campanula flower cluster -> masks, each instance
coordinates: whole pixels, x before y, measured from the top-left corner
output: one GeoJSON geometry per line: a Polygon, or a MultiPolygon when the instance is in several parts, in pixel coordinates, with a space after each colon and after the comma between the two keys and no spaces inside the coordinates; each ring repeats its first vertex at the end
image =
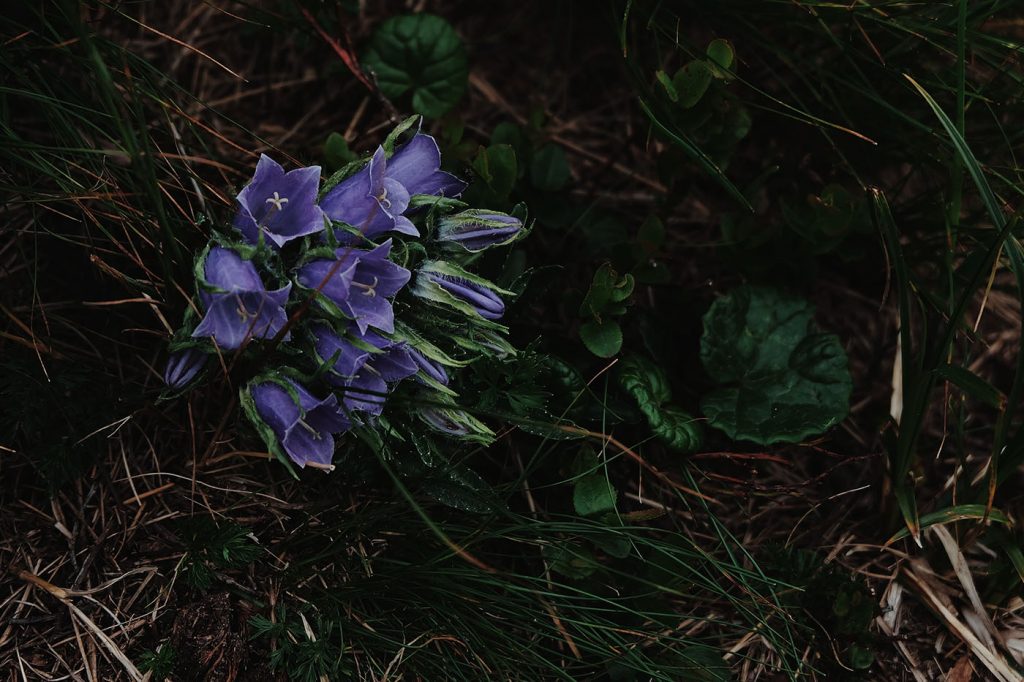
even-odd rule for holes
{"type": "Polygon", "coordinates": [[[183,327],[175,336],[163,379],[172,392],[182,392],[225,371],[245,371],[239,403],[272,453],[284,462],[330,470],[347,431],[394,429],[412,419],[448,436],[487,440],[494,433],[459,405],[453,379],[459,369],[481,357],[502,357],[514,352],[501,322],[510,293],[468,269],[481,251],[510,244],[524,235],[525,212],[519,207],[511,214],[472,208],[458,199],[468,184],[442,169],[438,143],[428,134],[411,131],[415,118],[402,124],[368,159],[352,164],[325,180],[318,165],[287,170],[267,155],[261,156],[251,180],[239,193],[231,228],[215,235],[195,263],[196,295],[183,327]]]}

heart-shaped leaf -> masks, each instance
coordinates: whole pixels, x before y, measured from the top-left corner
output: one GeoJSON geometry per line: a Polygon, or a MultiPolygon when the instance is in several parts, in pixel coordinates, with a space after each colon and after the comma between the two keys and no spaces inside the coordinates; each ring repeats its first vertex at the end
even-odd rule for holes
{"type": "Polygon", "coordinates": [[[701,340],[701,359],[707,373],[721,386],[704,397],[701,406],[711,425],[724,431],[731,437],[763,444],[798,441],[821,433],[840,422],[847,415],[851,385],[846,356],[837,336],[818,333],[813,322],[814,308],[808,301],[767,288],[745,286],[734,290],[714,303],[704,317],[704,333],[701,340]]]}
{"type": "Polygon", "coordinates": [[[390,18],[377,28],[363,57],[363,63],[375,76],[382,93],[391,100],[411,92],[413,110],[429,118],[438,118],[451,109],[463,95],[468,79],[468,62],[465,47],[452,26],[443,17],[423,13],[390,18]]]}

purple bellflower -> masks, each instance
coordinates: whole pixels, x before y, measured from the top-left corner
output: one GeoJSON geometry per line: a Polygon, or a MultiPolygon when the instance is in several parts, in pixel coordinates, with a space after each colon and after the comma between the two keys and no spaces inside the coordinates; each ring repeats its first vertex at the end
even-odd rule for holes
{"type": "Polygon", "coordinates": [[[451,273],[452,269],[447,264],[428,261],[418,270],[416,287],[413,292],[428,299],[439,300],[438,293],[443,292],[439,299],[465,312],[474,313],[488,320],[497,320],[503,316],[505,309],[504,302],[496,292],[483,284],[451,273]]]}
{"type": "Polygon", "coordinates": [[[465,189],[467,184],[450,174],[440,170],[440,153],[434,137],[419,132],[388,159],[383,148],[379,146],[364,168],[332,188],[320,202],[320,206],[330,219],[352,225],[366,238],[392,231],[419,237],[419,231],[405,215],[411,196],[417,194],[456,196],[465,189]]]}
{"type": "Polygon", "coordinates": [[[233,224],[242,234],[247,242],[254,245],[258,243],[261,233],[266,241],[279,248],[291,240],[322,231],[325,226],[324,213],[316,203],[321,169],[317,166],[296,169],[286,173],[282,167],[266,155],[261,155],[253,179],[237,196],[239,208],[233,224]]]}
{"type": "Polygon", "coordinates": [[[322,259],[312,261],[301,268],[298,274],[299,283],[315,290],[334,269],[334,274],[320,291],[347,315],[355,320],[360,332],[364,335],[370,326],[391,334],[394,330],[394,315],[392,305],[389,299],[407,284],[411,276],[409,271],[389,260],[392,240],[388,240],[370,250],[363,250],[343,247],[336,250],[337,261],[322,259]]]}
{"type": "Polygon", "coordinates": [[[206,354],[194,348],[187,348],[170,354],[164,374],[164,382],[170,389],[180,390],[187,386],[197,375],[204,366],[207,359],[206,354]]]}
{"type": "Polygon", "coordinates": [[[204,277],[207,283],[219,290],[215,292],[201,291],[200,295],[206,308],[206,314],[192,334],[193,337],[212,337],[221,349],[237,349],[250,338],[269,338],[275,336],[285,325],[287,318],[284,308],[287,302],[291,284],[273,291],[267,291],[252,262],[243,259],[233,250],[222,247],[214,247],[209,250],[204,265],[204,277]]]}
{"type": "Polygon", "coordinates": [[[334,360],[326,377],[329,382],[344,390],[343,403],[349,411],[363,411],[377,416],[381,413],[390,385],[415,374],[418,368],[409,355],[406,344],[385,338],[371,331],[364,334],[353,333],[354,337],[363,344],[375,348],[378,352],[371,352],[338,335],[326,325],[318,324],[313,329],[316,351],[323,361],[328,362],[334,360]]]}
{"type": "Polygon", "coordinates": [[[250,391],[256,411],[261,419],[270,427],[289,458],[301,467],[309,465],[318,468],[330,469],[335,446],[334,435],[350,428],[350,423],[338,405],[336,396],[330,395],[321,401],[299,384],[289,380],[290,387],[294,390],[298,403],[285,387],[273,381],[267,381],[251,387],[250,391]]]}
{"type": "Polygon", "coordinates": [[[431,360],[414,348],[408,347],[408,353],[419,370],[435,381],[446,386],[449,382],[449,378],[443,366],[436,362],[431,360]]]}
{"type": "Polygon", "coordinates": [[[522,231],[522,222],[513,216],[495,211],[470,209],[442,218],[439,222],[437,240],[458,245],[470,252],[476,253],[491,247],[506,245],[518,238],[522,231]]]}

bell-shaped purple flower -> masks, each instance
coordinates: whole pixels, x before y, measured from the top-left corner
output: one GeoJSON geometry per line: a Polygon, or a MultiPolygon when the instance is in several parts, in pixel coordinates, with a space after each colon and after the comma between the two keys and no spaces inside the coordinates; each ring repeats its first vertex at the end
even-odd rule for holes
{"type": "Polygon", "coordinates": [[[200,295],[207,312],[193,333],[192,337],[212,337],[221,349],[235,349],[251,338],[269,338],[275,336],[283,327],[287,320],[284,308],[292,285],[271,291],[267,291],[252,262],[244,260],[234,250],[223,247],[214,247],[209,250],[203,266],[204,280],[218,291],[212,292],[201,290],[200,295]]]}
{"type": "Polygon", "coordinates": [[[355,227],[367,239],[392,230],[418,237],[419,232],[407,217],[402,215],[408,207],[409,194],[401,183],[386,176],[387,159],[383,147],[378,147],[366,167],[343,181],[329,191],[320,203],[320,207],[331,220],[343,222],[355,227]]]}
{"type": "Polygon", "coordinates": [[[450,410],[439,409],[432,407],[426,407],[420,409],[418,413],[419,417],[430,426],[436,430],[451,436],[464,436],[469,434],[470,430],[467,425],[453,418],[454,416],[450,410]]]}
{"type": "Polygon", "coordinates": [[[439,222],[437,237],[439,241],[456,244],[468,251],[476,253],[491,247],[506,245],[518,238],[524,227],[519,219],[507,214],[488,210],[470,209],[442,218],[439,222]]]}
{"type": "Polygon", "coordinates": [[[473,312],[488,320],[499,320],[504,314],[505,306],[501,297],[487,286],[456,275],[448,274],[432,269],[429,263],[418,271],[416,292],[420,295],[430,291],[432,285],[438,287],[450,296],[456,307],[473,312]]]}
{"type": "Polygon", "coordinates": [[[198,374],[203,368],[207,359],[206,354],[193,347],[171,353],[164,374],[164,383],[173,390],[180,390],[186,387],[198,374]]]}
{"type": "Polygon", "coordinates": [[[266,381],[250,387],[249,391],[258,415],[271,429],[288,457],[301,467],[309,465],[319,468],[330,468],[335,446],[334,435],[350,428],[350,423],[338,405],[336,397],[331,395],[321,401],[298,383],[288,380],[289,387],[294,391],[294,398],[285,387],[275,381],[266,381]]]}
{"type": "Polygon", "coordinates": [[[336,250],[337,261],[322,259],[311,261],[299,270],[298,279],[304,286],[315,289],[323,282],[325,276],[334,269],[337,282],[332,282],[330,287],[325,286],[320,290],[347,315],[355,320],[360,332],[365,334],[370,326],[388,333],[394,332],[394,315],[390,298],[408,283],[411,275],[409,271],[389,260],[391,239],[369,251],[344,247],[336,250]],[[335,266],[341,260],[342,266],[335,266]]]}
{"type": "Polygon", "coordinates": [[[414,374],[417,370],[417,366],[410,357],[406,345],[371,332],[360,334],[352,329],[353,338],[361,343],[362,347],[337,334],[325,324],[316,324],[312,329],[317,354],[322,361],[332,363],[326,377],[329,382],[344,390],[343,403],[349,411],[363,411],[377,416],[381,413],[390,386],[414,374]],[[365,346],[373,347],[377,352],[367,350],[365,346]]]}
{"type": "Polygon", "coordinates": [[[426,376],[443,385],[449,384],[449,378],[443,366],[438,363],[431,360],[413,347],[408,347],[408,354],[416,365],[419,371],[422,371],[426,376]]]}
{"type": "Polygon", "coordinates": [[[330,219],[346,223],[354,227],[367,239],[391,230],[418,237],[420,233],[404,214],[408,208],[410,197],[415,194],[439,194],[450,197],[459,195],[466,187],[465,183],[449,173],[440,170],[440,153],[435,140],[429,135],[417,134],[388,160],[383,147],[378,147],[366,167],[344,180],[328,192],[319,205],[330,219]]]}
{"type": "Polygon", "coordinates": [[[286,173],[282,167],[266,155],[261,155],[253,179],[237,196],[239,208],[233,224],[242,234],[248,243],[256,245],[262,232],[264,239],[279,248],[291,240],[322,231],[325,227],[324,214],[316,202],[321,168],[317,166],[296,169],[286,173]]]}
{"type": "Polygon", "coordinates": [[[435,139],[428,134],[417,133],[410,141],[398,149],[388,161],[387,176],[401,183],[405,188],[409,195],[441,195],[449,198],[459,196],[466,188],[466,183],[455,176],[440,169],[441,158],[440,151],[435,139]]]}

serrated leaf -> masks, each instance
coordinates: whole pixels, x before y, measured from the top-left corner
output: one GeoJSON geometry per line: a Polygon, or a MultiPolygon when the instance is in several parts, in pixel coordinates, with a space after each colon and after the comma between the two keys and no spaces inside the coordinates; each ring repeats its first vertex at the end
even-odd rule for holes
{"type": "Polygon", "coordinates": [[[608,480],[603,469],[594,472],[581,477],[576,480],[573,491],[573,503],[577,514],[581,516],[589,516],[611,511],[615,509],[617,493],[608,480]]]}
{"type": "Polygon", "coordinates": [[[658,411],[661,405],[671,399],[671,389],[667,378],[661,368],[645,357],[638,355],[630,354],[621,360],[616,368],[618,381],[625,391],[631,395],[644,413],[658,411]]]}
{"type": "Polygon", "coordinates": [[[451,109],[463,95],[468,79],[468,62],[465,47],[452,26],[443,18],[431,14],[421,13],[390,18],[375,30],[363,58],[363,63],[375,76],[382,93],[391,100],[410,92],[413,110],[429,118],[438,118],[451,109]]]}
{"type": "Polygon", "coordinates": [[[601,322],[592,319],[582,324],[579,331],[582,340],[590,352],[599,357],[608,358],[612,357],[618,353],[622,345],[623,339],[621,328],[615,320],[605,320],[601,322]]]}
{"type": "Polygon", "coordinates": [[[530,178],[533,185],[539,189],[549,191],[556,191],[563,188],[570,178],[570,170],[562,147],[549,143],[540,148],[534,155],[530,165],[530,178]]]}
{"type": "Polygon", "coordinates": [[[661,408],[656,414],[657,419],[653,419],[648,414],[648,420],[652,430],[666,445],[673,449],[685,452],[694,452],[699,448],[702,442],[702,434],[699,421],[692,415],[675,405],[669,405],[661,408]]]}
{"type": "Polygon", "coordinates": [[[672,83],[677,93],[679,107],[685,109],[693,108],[703,97],[713,78],[712,68],[705,60],[694,60],[680,68],[673,77],[672,83]]]}
{"type": "Polygon", "coordinates": [[[719,387],[704,397],[700,405],[710,424],[734,438],[758,443],[795,442],[821,433],[840,422],[847,414],[851,385],[846,356],[837,336],[815,332],[813,305],[803,299],[766,288],[745,286],[734,290],[714,303],[704,317],[704,331],[701,341],[701,359],[706,371],[719,387]]]}

